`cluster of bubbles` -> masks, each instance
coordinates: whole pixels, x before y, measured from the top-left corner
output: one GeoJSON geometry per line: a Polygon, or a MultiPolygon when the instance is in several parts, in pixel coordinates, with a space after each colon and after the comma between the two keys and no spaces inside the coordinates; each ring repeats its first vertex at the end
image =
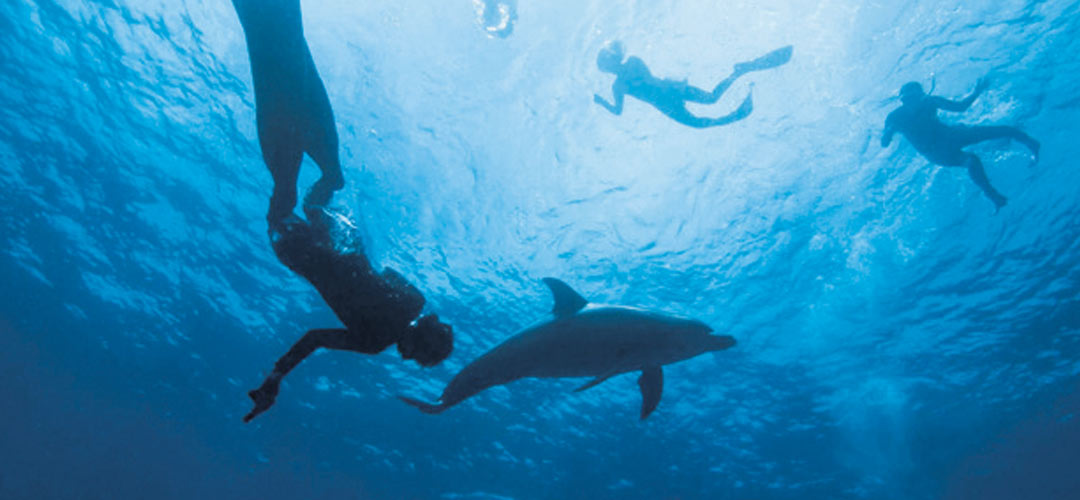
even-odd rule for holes
{"type": "Polygon", "coordinates": [[[511,35],[517,18],[517,0],[473,0],[473,4],[477,17],[477,21],[481,28],[492,38],[496,37],[505,38],[511,35]]]}

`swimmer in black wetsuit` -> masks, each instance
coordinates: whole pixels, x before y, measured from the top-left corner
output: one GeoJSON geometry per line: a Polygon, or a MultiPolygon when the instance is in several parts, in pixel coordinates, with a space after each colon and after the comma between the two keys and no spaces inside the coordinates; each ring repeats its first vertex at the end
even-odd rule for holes
{"type": "Polygon", "coordinates": [[[711,92],[689,85],[686,80],[661,79],[653,76],[644,62],[636,56],[626,58],[622,42],[615,41],[601,50],[597,58],[597,66],[603,71],[615,74],[617,78],[612,87],[614,103],[610,103],[599,95],[594,94],[594,101],[616,115],[622,114],[625,95],[629,95],[652,105],[669,117],[682,124],[697,128],[703,128],[724,125],[746,118],[753,111],[752,99],[749,94],[734,112],[717,118],[706,118],[693,115],[686,108],[686,102],[714,104],[735,80],[746,73],[778,67],[790,61],[793,50],[791,46],[783,47],[752,61],[736,64],[733,73],[727,78],[717,84],[711,92]]]}
{"type": "Polygon", "coordinates": [[[888,147],[894,134],[898,132],[905,136],[915,149],[931,162],[939,165],[955,167],[966,167],[973,181],[999,209],[1007,203],[1007,199],[990,185],[981,161],[975,154],[963,151],[962,148],[987,140],[1002,138],[1014,139],[1024,144],[1032,153],[1037,163],[1040,146],[1039,142],[1014,126],[979,126],[947,125],[939,120],[937,110],[960,112],[968,110],[975,100],[988,86],[987,79],[980,79],[974,91],[966,99],[955,101],[925,94],[920,83],[910,82],[902,86],[899,94],[903,105],[889,114],[886,120],[884,133],[881,139],[881,147],[888,147]]]}
{"type": "Polygon", "coordinates": [[[420,292],[391,268],[377,274],[361,249],[338,249],[338,222],[323,209],[343,181],[338,155],[338,142],[332,109],[303,37],[299,0],[233,0],[246,34],[255,85],[257,126],[265,163],[276,180],[268,215],[271,243],[280,261],[312,284],[346,327],[310,330],[281,358],[259,388],[248,392],[255,406],[244,418],[245,423],[274,405],[281,379],[310,354],[320,348],[375,354],[394,344],[404,359],[413,359],[423,366],[435,366],[449,355],[453,347],[452,329],[433,314],[420,316],[425,302],[420,292]],[[324,172],[305,198],[303,206],[307,223],[292,213],[296,203],[296,183],[300,162],[305,151],[324,172]]]}
{"type": "Polygon", "coordinates": [[[433,314],[422,316],[414,321],[422,311],[425,301],[421,293],[394,270],[388,268],[377,274],[360,248],[343,252],[335,246],[335,220],[323,210],[311,206],[304,208],[310,224],[294,216],[282,222],[282,230],[273,242],[275,252],[282,263],[311,283],[345,326],[344,328],[310,330],[283,356],[275,364],[274,369],[259,388],[248,393],[256,406],[243,419],[247,422],[273,405],[278,392],[281,379],[305,358],[319,348],[376,354],[395,344],[403,359],[413,359],[424,367],[434,366],[449,356],[453,347],[452,328],[433,314]]]}
{"type": "Polygon", "coordinates": [[[245,34],[254,84],[258,135],[263,157],[273,177],[274,186],[267,217],[271,230],[292,212],[297,202],[297,181],[303,154],[307,153],[322,171],[322,176],[311,188],[305,199],[305,205],[325,206],[334,192],[345,186],[338,151],[338,137],[330,102],[304,37],[299,0],[232,0],[245,34]]]}

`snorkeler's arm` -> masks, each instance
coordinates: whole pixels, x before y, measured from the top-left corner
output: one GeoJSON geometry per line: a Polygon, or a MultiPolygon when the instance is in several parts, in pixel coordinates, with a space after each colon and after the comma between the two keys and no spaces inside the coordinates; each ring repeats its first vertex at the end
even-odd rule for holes
{"type": "Polygon", "coordinates": [[[895,111],[887,117],[883,134],[881,140],[881,147],[886,148],[889,146],[896,131],[895,124],[894,126],[895,118],[895,111]]]}
{"type": "Polygon", "coordinates": [[[623,109],[625,91],[617,80],[613,85],[612,89],[614,100],[614,104],[608,102],[602,97],[597,94],[594,94],[594,101],[604,107],[610,112],[616,115],[620,115],[623,109]]]}
{"type": "Polygon", "coordinates": [[[978,81],[975,89],[969,96],[959,101],[950,100],[939,97],[929,97],[930,101],[933,106],[939,109],[956,112],[962,112],[967,110],[988,86],[988,81],[985,77],[978,81]]]}

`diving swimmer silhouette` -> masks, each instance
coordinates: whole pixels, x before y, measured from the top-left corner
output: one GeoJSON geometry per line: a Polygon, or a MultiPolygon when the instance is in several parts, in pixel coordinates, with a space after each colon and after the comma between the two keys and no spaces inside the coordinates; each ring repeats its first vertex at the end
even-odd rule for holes
{"type": "Polygon", "coordinates": [[[299,0],[232,0],[245,34],[251,67],[255,95],[258,136],[263,158],[273,177],[274,187],[267,216],[271,230],[292,212],[297,202],[297,181],[303,155],[307,153],[322,171],[322,176],[311,188],[305,198],[305,204],[322,206],[327,204],[335,191],[345,186],[339,158],[338,140],[333,113],[325,88],[316,68],[304,36],[299,0]]]}
{"type": "Polygon", "coordinates": [[[403,358],[416,360],[422,366],[434,366],[449,356],[453,346],[452,328],[433,314],[420,316],[426,302],[420,292],[392,268],[377,274],[361,248],[339,248],[340,237],[349,225],[342,217],[329,214],[323,207],[344,183],[338,158],[338,141],[329,100],[302,35],[299,0],[233,0],[246,34],[255,85],[257,125],[264,160],[276,181],[268,215],[271,243],[279,260],[314,286],[345,327],[310,330],[281,357],[260,387],[248,393],[255,406],[244,418],[245,423],[274,405],[282,378],[318,348],[376,354],[395,344],[403,358]],[[292,213],[296,203],[296,184],[300,160],[306,151],[324,172],[304,200],[303,208],[307,222],[292,213]]]}
{"type": "Polygon", "coordinates": [[[320,208],[307,206],[304,211],[310,222],[304,222],[294,215],[283,221],[280,236],[273,241],[273,247],[280,261],[311,283],[345,326],[345,328],[310,330],[279,359],[260,387],[248,393],[255,406],[244,418],[245,423],[274,405],[281,379],[305,358],[319,348],[376,354],[395,344],[403,359],[412,359],[424,367],[434,366],[449,356],[453,347],[452,328],[432,313],[414,320],[422,311],[425,301],[420,292],[393,269],[388,268],[377,274],[360,248],[343,252],[336,248],[334,236],[342,232],[343,223],[320,208]]]}
{"type": "Polygon", "coordinates": [[[622,114],[625,95],[629,95],[650,104],[669,117],[680,123],[691,127],[702,128],[724,125],[746,118],[753,110],[752,98],[749,94],[737,109],[727,115],[715,118],[706,118],[693,115],[686,108],[686,102],[709,104],[715,103],[737,78],[749,72],[765,70],[783,65],[791,59],[793,46],[782,47],[754,60],[736,64],[731,75],[717,84],[711,92],[689,85],[686,80],[661,79],[653,76],[644,61],[635,56],[626,57],[622,43],[616,40],[601,50],[597,57],[597,65],[602,71],[615,74],[616,79],[612,86],[613,104],[594,93],[594,101],[616,115],[622,114]]]}
{"type": "Polygon", "coordinates": [[[948,125],[939,120],[937,110],[965,112],[988,86],[988,79],[979,79],[972,94],[958,102],[926,94],[918,82],[909,82],[903,85],[900,91],[902,106],[888,114],[881,142],[881,147],[888,147],[894,134],[898,132],[908,139],[916,150],[934,164],[953,167],[966,167],[972,180],[999,209],[1007,203],[1007,198],[990,185],[981,161],[974,153],[966,152],[962,148],[991,139],[1008,138],[1019,141],[1029,149],[1037,163],[1040,146],[1039,142],[1019,129],[1007,126],[982,126],[948,125]]]}

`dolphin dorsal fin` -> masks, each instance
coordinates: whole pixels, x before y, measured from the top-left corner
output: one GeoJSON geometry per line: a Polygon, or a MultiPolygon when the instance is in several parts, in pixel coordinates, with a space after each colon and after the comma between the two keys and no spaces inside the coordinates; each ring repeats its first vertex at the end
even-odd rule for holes
{"type": "Polygon", "coordinates": [[[548,277],[542,280],[549,288],[553,294],[554,304],[552,311],[556,316],[572,315],[587,305],[589,302],[576,292],[567,284],[557,279],[548,277]]]}

